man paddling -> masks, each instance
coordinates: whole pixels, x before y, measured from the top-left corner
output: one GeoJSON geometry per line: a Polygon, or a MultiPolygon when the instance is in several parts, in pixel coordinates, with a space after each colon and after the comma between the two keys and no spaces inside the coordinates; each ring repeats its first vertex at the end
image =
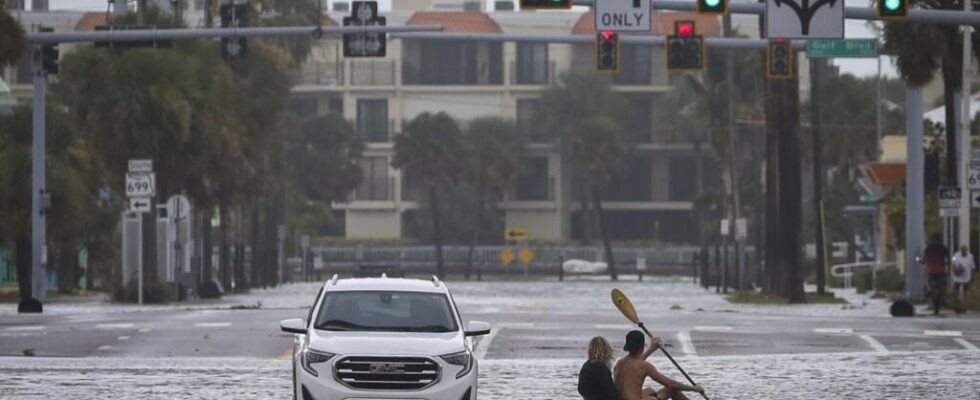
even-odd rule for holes
{"type": "Polygon", "coordinates": [[[614,369],[614,380],[624,400],[665,400],[669,399],[680,400],[689,399],[682,392],[687,391],[702,393],[705,391],[699,386],[689,386],[664,376],[650,363],[645,360],[660,347],[660,338],[654,338],[649,348],[644,352],[645,337],[641,331],[633,330],[627,334],[624,349],[629,354],[617,362],[614,369]],[[665,387],[657,392],[651,388],[642,388],[647,376],[665,387]]]}

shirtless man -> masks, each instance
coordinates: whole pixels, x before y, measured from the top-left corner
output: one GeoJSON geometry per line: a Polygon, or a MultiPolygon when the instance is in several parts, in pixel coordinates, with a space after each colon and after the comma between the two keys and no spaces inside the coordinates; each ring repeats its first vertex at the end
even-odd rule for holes
{"type": "Polygon", "coordinates": [[[689,386],[664,376],[650,363],[645,360],[660,347],[660,338],[654,338],[648,350],[643,350],[645,338],[642,332],[635,330],[627,334],[624,350],[628,352],[627,356],[619,360],[614,367],[614,380],[624,400],[685,400],[689,399],[681,392],[688,391],[702,393],[705,391],[699,386],[689,386]],[[665,387],[657,392],[651,388],[643,388],[644,381],[648,376],[665,387]]]}

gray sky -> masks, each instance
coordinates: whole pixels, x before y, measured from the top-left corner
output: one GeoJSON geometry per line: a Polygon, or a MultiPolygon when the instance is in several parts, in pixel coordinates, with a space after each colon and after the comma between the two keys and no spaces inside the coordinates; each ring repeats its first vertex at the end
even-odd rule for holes
{"type": "MultiPolygon", "coordinates": [[[[107,0],[49,0],[51,10],[60,10],[101,11],[106,10],[107,0]]],[[[858,59],[839,59],[834,62],[841,67],[841,73],[849,73],[860,76],[874,76],[877,72],[877,62],[873,59],[862,60],[858,59]]],[[[847,38],[870,38],[875,37],[874,31],[870,29],[866,21],[847,20],[845,24],[845,34],[847,38]]],[[[882,73],[887,76],[896,76],[895,68],[888,58],[882,61],[882,73]]],[[[854,7],[867,7],[871,4],[869,0],[846,0],[846,5],[854,7]]],[[[379,0],[382,9],[389,9],[391,0],[379,0]]]]}

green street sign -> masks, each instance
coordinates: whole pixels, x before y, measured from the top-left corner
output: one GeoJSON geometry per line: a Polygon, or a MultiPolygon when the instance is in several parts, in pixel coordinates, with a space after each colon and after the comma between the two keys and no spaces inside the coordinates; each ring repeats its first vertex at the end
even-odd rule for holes
{"type": "Polygon", "coordinates": [[[876,58],[878,55],[878,41],[875,39],[849,39],[837,40],[833,39],[825,40],[812,39],[807,41],[807,58],[876,58]]]}

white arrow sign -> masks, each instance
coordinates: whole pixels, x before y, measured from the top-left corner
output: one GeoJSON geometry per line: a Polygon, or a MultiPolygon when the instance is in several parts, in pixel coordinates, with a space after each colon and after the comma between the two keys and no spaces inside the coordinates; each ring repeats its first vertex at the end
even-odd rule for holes
{"type": "Polygon", "coordinates": [[[651,29],[650,9],[651,10],[650,0],[597,0],[595,4],[596,9],[594,14],[595,18],[595,27],[596,31],[612,31],[623,32],[634,31],[649,32],[651,29]]]}
{"type": "Polygon", "coordinates": [[[151,200],[148,198],[130,198],[130,211],[137,213],[149,213],[151,210],[151,200]]]}

